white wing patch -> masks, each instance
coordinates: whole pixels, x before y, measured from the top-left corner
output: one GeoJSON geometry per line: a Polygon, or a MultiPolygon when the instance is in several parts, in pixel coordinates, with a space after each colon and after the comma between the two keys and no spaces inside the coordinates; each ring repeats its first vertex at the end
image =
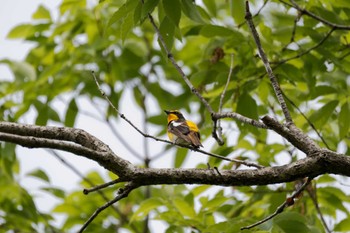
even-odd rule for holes
{"type": "Polygon", "coordinates": [[[173,127],[177,127],[181,125],[182,123],[183,122],[178,122],[172,121],[171,124],[173,127]]]}

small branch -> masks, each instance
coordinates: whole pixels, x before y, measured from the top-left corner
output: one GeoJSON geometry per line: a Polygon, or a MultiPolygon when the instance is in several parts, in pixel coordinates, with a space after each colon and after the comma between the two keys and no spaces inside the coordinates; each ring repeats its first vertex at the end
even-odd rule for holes
{"type": "Polygon", "coordinates": [[[164,40],[159,30],[159,29],[155,23],[153,18],[151,14],[148,14],[148,17],[158,37],[159,41],[161,45],[165,51],[169,60],[170,60],[172,64],[178,72],[185,82],[190,89],[200,100],[211,114],[214,113],[213,109],[205,99],[192,84],[189,79],[183,71],[179,65],[178,65],[169,49],[168,49],[164,40]]]}
{"type": "Polygon", "coordinates": [[[265,124],[261,122],[244,116],[234,112],[225,112],[223,113],[214,113],[212,114],[212,118],[214,122],[219,119],[226,118],[230,118],[235,119],[247,124],[260,128],[266,129],[268,128],[265,124]]]}
{"type": "MultiPolygon", "coordinates": [[[[92,186],[94,186],[94,184],[91,180],[86,177],[76,168],[71,164],[69,163],[61,156],[56,151],[52,150],[46,150],[55,157],[66,166],[70,169],[78,176],[83,180],[92,186]]],[[[139,231],[135,226],[135,224],[130,224],[130,221],[126,215],[120,211],[117,207],[112,205],[112,209],[119,215],[120,219],[123,223],[126,223],[132,228],[133,232],[138,233],[139,231]]],[[[109,200],[105,194],[102,190],[97,190],[97,193],[102,197],[104,201],[108,202],[109,200]]]]}
{"type": "Polygon", "coordinates": [[[111,122],[109,118],[105,116],[105,112],[104,114],[101,109],[97,106],[99,105],[93,103],[93,101],[91,101],[91,104],[101,116],[101,119],[97,118],[95,118],[95,119],[108,125],[109,128],[113,134],[128,151],[135,157],[140,160],[142,160],[142,156],[134,149],[130,146],[128,142],[119,134],[117,129],[115,127],[111,122]]]}
{"type": "Polygon", "coordinates": [[[315,46],[311,47],[305,51],[298,54],[289,58],[284,59],[279,61],[272,62],[273,64],[277,64],[274,67],[274,69],[278,67],[278,66],[283,64],[291,60],[299,58],[309,53],[317,48],[323,44],[330,36],[335,30],[336,29],[332,28],[321,41],[318,42],[315,46]]]}
{"type": "MultiPolygon", "coordinates": [[[[192,84],[179,65],[178,65],[169,49],[168,49],[164,40],[159,30],[159,29],[155,23],[153,18],[151,14],[148,14],[148,17],[158,37],[160,44],[163,48],[172,64],[178,72],[188,86],[191,90],[199,99],[210,113],[212,117],[212,119],[214,123],[213,132],[217,130],[217,126],[216,122],[219,118],[220,119],[225,117],[220,117],[221,114],[214,112],[211,106],[192,84]]],[[[267,128],[263,124],[249,118],[240,115],[236,113],[231,113],[230,117],[238,120],[242,120],[242,122],[254,125],[261,128],[267,128]]],[[[217,141],[216,133],[212,135],[217,141]]],[[[265,2],[264,5],[266,4],[265,2]]]]}
{"type": "Polygon", "coordinates": [[[240,160],[232,159],[227,158],[222,156],[211,153],[185,145],[176,144],[170,141],[158,138],[145,133],[137,127],[128,119],[121,113],[119,111],[110,100],[106,94],[105,94],[101,88],[96,76],[92,70],[93,77],[102,95],[107,101],[112,108],[116,111],[116,113],[130,125],[138,132],[143,136],[147,138],[151,138],[157,141],[159,141],[173,145],[175,145],[181,147],[190,149],[204,154],[224,160],[232,162],[236,162],[244,165],[258,168],[262,168],[262,166],[253,163],[240,160]]]}
{"type": "Polygon", "coordinates": [[[310,126],[316,133],[321,140],[325,145],[327,149],[331,149],[330,148],[325,140],[320,133],[316,128],[314,125],[309,119],[300,109],[294,102],[287,97],[285,95],[285,97],[290,104],[295,108],[296,108],[299,113],[300,113],[310,126]]]}
{"type": "Polygon", "coordinates": [[[207,152],[203,150],[199,149],[192,149],[194,150],[210,156],[213,157],[232,162],[245,165],[249,167],[254,167],[260,169],[265,167],[263,166],[252,162],[241,160],[230,158],[224,157],[213,153],[207,152]]]}
{"type": "MultiPolygon", "coordinates": [[[[229,72],[227,79],[227,81],[222,93],[221,94],[219,104],[219,108],[218,113],[220,114],[222,111],[223,104],[223,100],[227,90],[228,86],[229,85],[233,70],[233,58],[234,54],[232,52],[231,55],[231,60],[229,72]]],[[[215,121],[214,120],[214,125],[212,133],[213,137],[215,138],[219,145],[223,145],[224,143],[223,139],[222,138],[222,132],[221,121],[219,120],[215,121]]]]}
{"type": "Polygon", "coordinates": [[[309,187],[311,188],[306,189],[314,205],[319,216],[324,227],[326,232],[329,233],[333,232],[329,229],[329,228],[324,218],[321,210],[320,210],[317,198],[317,190],[316,185],[314,186],[309,187]]]}
{"type": "MultiPolygon", "coordinates": [[[[253,18],[257,17],[263,9],[267,4],[267,2],[270,0],[264,0],[264,3],[263,4],[259,9],[252,17],[253,18]]],[[[246,22],[244,21],[236,26],[239,28],[245,24],[246,22]]]]}
{"type": "Polygon", "coordinates": [[[227,81],[222,93],[221,94],[219,104],[219,109],[218,113],[220,114],[222,111],[223,104],[223,100],[227,90],[228,86],[229,85],[233,70],[233,60],[234,62],[233,58],[234,54],[232,52],[231,55],[231,60],[229,72],[227,79],[227,81]]]}
{"type": "Polygon", "coordinates": [[[322,18],[307,10],[299,6],[294,0],[290,0],[294,8],[296,9],[303,14],[307,15],[324,24],[336,30],[350,30],[350,26],[348,25],[342,25],[334,23],[333,23],[322,18]]]}
{"type": "Polygon", "coordinates": [[[88,189],[84,189],[83,192],[86,195],[92,192],[100,190],[118,183],[123,182],[122,180],[118,178],[118,179],[113,180],[109,182],[99,185],[96,186],[88,189]]]}
{"type": "Polygon", "coordinates": [[[112,108],[118,115],[120,117],[125,121],[133,128],[144,137],[152,138],[153,139],[157,141],[161,141],[166,143],[175,144],[171,142],[166,140],[155,137],[145,133],[136,126],[123,114],[119,111],[111,101],[109,98],[102,89],[94,72],[95,71],[91,71],[92,75],[99,90],[101,94],[112,108]]]}
{"type": "Polygon", "coordinates": [[[251,30],[254,39],[258,49],[260,57],[264,65],[271,82],[273,88],[278,100],[281,107],[287,123],[289,125],[294,124],[291,116],[285,101],[283,95],[276,77],[275,76],[272,70],[267,57],[262,47],[258,33],[254,25],[249,7],[249,1],[247,0],[246,3],[246,15],[245,17],[247,21],[248,25],[251,30]]]}
{"type": "Polygon", "coordinates": [[[292,33],[289,43],[283,47],[282,51],[286,50],[289,45],[294,42],[295,42],[295,37],[297,25],[297,23],[300,19],[300,18],[299,14],[295,19],[294,21],[292,33]]]}
{"type": "Polygon", "coordinates": [[[108,202],[102,206],[97,209],[83,225],[78,232],[78,233],[82,233],[87,227],[98,215],[101,212],[105,209],[122,199],[128,196],[129,193],[133,190],[139,187],[138,186],[138,185],[132,183],[128,183],[125,187],[124,189],[120,189],[118,195],[112,200],[108,202]]]}
{"type": "Polygon", "coordinates": [[[314,178],[307,178],[307,179],[303,184],[291,197],[287,198],[285,202],[277,208],[275,212],[267,217],[251,225],[247,226],[241,228],[241,230],[250,229],[257,226],[262,224],[266,222],[274,217],[279,214],[283,212],[285,208],[294,204],[294,199],[298,196],[299,196],[302,191],[307,187],[312,180],[314,178]]]}

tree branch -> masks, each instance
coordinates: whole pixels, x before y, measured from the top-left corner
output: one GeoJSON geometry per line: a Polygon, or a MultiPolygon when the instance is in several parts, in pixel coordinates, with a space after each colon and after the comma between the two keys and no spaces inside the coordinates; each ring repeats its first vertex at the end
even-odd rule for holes
{"type": "Polygon", "coordinates": [[[273,130],[284,138],[286,139],[293,145],[300,150],[303,151],[306,155],[311,156],[316,152],[320,150],[320,148],[316,145],[312,139],[305,134],[301,132],[298,128],[294,126],[290,126],[289,128],[281,124],[276,120],[268,116],[263,116],[262,120],[269,128],[273,130]]]}
{"type": "Polygon", "coordinates": [[[256,44],[259,52],[259,55],[264,65],[275,93],[281,107],[287,123],[288,125],[293,124],[294,124],[287,106],[278,82],[272,70],[267,57],[262,47],[258,33],[255,27],[252,19],[252,15],[249,8],[249,1],[247,0],[246,3],[246,15],[245,17],[247,21],[249,27],[251,31],[256,44]]]}
{"type": "MultiPolygon", "coordinates": [[[[31,148],[40,148],[44,147],[62,150],[72,152],[97,162],[108,170],[118,175],[119,179],[128,182],[135,182],[140,185],[177,184],[203,184],[227,186],[263,185],[288,182],[305,177],[315,177],[324,173],[338,174],[346,176],[350,176],[350,156],[343,155],[326,149],[315,148],[307,149],[313,151],[311,156],[286,165],[273,167],[266,167],[258,169],[222,170],[219,174],[211,169],[183,169],[165,168],[161,169],[149,168],[139,168],[133,165],[128,161],[121,158],[113,153],[96,151],[75,144],[65,143],[62,145],[57,143],[57,139],[50,140],[43,138],[31,136],[21,136],[13,134],[4,133],[0,133],[0,141],[5,141],[14,143],[31,148]]],[[[34,132],[41,131],[41,136],[46,137],[45,132],[49,135],[53,135],[57,132],[62,131],[62,127],[46,127],[11,123],[13,128],[13,132],[24,127],[28,130],[34,132]],[[46,128],[50,128],[50,133],[46,128]]],[[[281,135],[286,134],[286,137],[291,137],[290,141],[296,140],[292,137],[300,137],[300,135],[287,131],[285,126],[281,131],[281,135]]],[[[68,135],[74,133],[75,129],[69,128],[63,128],[68,135]]],[[[2,125],[7,123],[0,122],[0,129],[3,129],[2,125]]],[[[305,141],[305,145],[297,144],[300,147],[308,145],[305,141]]],[[[278,130],[282,125],[277,125],[278,130]]],[[[307,140],[302,138],[301,141],[307,140]]],[[[33,134],[29,131],[28,134],[33,134]]],[[[305,149],[299,148],[303,151],[305,149]]]]}
{"type": "Polygon", "coordinates": [[[301,186],[291,197],[287,198],[285,202],[278,207],[274,213],[263,219],[251,225],[247,226],[241,228],[241,230],[250,229],[254,227],[262,224],[276,216],[284,211],[285,208],[289,206],[294,204],[294,199],[299,195],[300,195],[303,190],[308,186],[312,179],[313,178],[308,178],[301,186]]]}
{"type": "Polygon", "coordinates": [[[13,143],[30,148],[47,148],[56,149],[73,153],[74,154],[82,156],[100,163],[102,166],[118,175],[122,173],[126,172],[130,169],[131,163],[117,156],[108,146],[98,139],[83,130],[65,127],[41,126],[3,122],[0,122],[0,141],[4,141],[13,143]]]}
{"type": "Polygon", "coordinates": [[[130,192],[138,187],[138,186],[133,183],[130,183],[126,185],[125,188],[119,190],[119,192],[117,196],[112,200],[106,203],[102,206],[97,209],[83,225],[79,231],[77,232],[81,233],[85,230],[88,225],[97,217],[99,213],[103,211],[105,209],[122,199],[126,197],[127,197],[130,192]]]}
{"type": "MultiPolygon", "coordinates": [[[[294,0],[290,0],[292,4],[293,7],[303,14],[307,15],[324,24],[334,29],[339,30],[350,30],[350,26],[348,25],[342,25],[334,23],[331,22],[326,20],[315,14],[299,6],[294,0]]],[[[281,2],[283,2],[282,0],[281,2]]]]}
{"type": "MultiPolygon", "coordinates": [[[[224,97],[226,93],[226,91],[230,82],[233,70],[233,53],[231,53],[231,60],[229,72],[225,86],[222,92],[220,97],[218,113],[220,114],[222,112],[223,102],[224,97]]],[[[214,124],[212,133],[213,137],[218,143],[220,145],[224,145],[223,137],[222,136],[222,132],[221,121],[219,120],[215,120],[213,119],[214,124]]]]}
{"type": "Polygon", "coordinates": [[[250,118],[244,116],[238,113],[232,112],[224,112],[222,113],[213,113],[212,116],[213,121],[215,121],[219,119],[228,118],[230,118],[235,119],[244,123],[249,124],[256,127],[266,129],[268,128],[264,123],[250,118]]]}
{"type": "Polygon", "coordinates": [[[159,41],[161,45],[165,51],[169,60],[170,60],[172,64],[178,72],[187,85],[190,89],[200,100],[211,114],[215,112],[213,110],[212,108],[208,102],[205,99],[198,91],[193,85],[189,79],[183,71],[179,65],[178,65],[169,49],[168,49],[164,40],[159,30],[159,29],[155,23],[153,18],[151,14],[149,12],[148,15],[149,20],[157,34],[159,41]]]}

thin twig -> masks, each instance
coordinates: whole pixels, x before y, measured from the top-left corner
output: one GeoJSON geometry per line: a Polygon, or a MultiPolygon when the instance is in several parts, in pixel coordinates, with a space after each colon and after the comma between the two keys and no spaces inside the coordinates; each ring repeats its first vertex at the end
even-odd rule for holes
{"type": "Polygon", "coordinates": [[[327,148],[327,149],[331,149],[330,148],[326,142],[325,140],[320,133],[316,128],[314,125],[309,119],[300,109],[295,103],[286,96],[285,97],[290,104],[295,108],[297,109],[297,110],[303,117],[308,123],[313,130],[315,131],[319,138],[320,138],[327,148]]]}
{"type": "MultiPolygon", "coordinates": [[[[263,4],[259,9],[252,17],[253,18],[257,17],[263,9],[267,4],[267,2],[270,0],[265,0],[263,4]]],[[[239,28],[245,24],[247,22],[245,21],[242,22],[236,26],[239,28]]]]}
{"type": "Polygon", "coordinates": [[[159,30],[159,29],[155,23],[153,18],[151,14],[148,14],[148,17],[158,37],[159,41],[161,45],[165,51],[169,60],[170,60],[172,64],[179,73],[180,75],[193,93],[198,97],[207,109],[211,114],[215,112],[213,110],[212,108],[208,102],[206,100],[193,85],[189,79],[181,68],[175,60],[172,54],[166,45],[166,44],[159,30]]]}
{"type": "Polygon", "coordinates": [[[95,186],[91,188],[87,188],[83,190],[83,193],[86,195],[92,192],[100,190],[112,185],[122,182],[123,182],[122,180],[118,178],[118,179],[113,180],[109,182],[107,182],[103,184],[95,186]]]}
{"type": "Polygon", "coordinates": [[[272,70],[267,57],[262,47],[258,33],[255,27],[252,19],[252,15],[249,8],[249,1],[247,0],[246,3],[246,15],[245,17],[247,21],[249,27],[251,31],[256,44],[259,52],[260,57],[262,61],[263,62],[273,88],[278,100],[281,107],[287,123],[287,125],[294,125],[293,120],[291,116],[281,91],[279,84],[272,70]]]}
{"type": "Polygon", "coordinates": [[[219,155],[204,151],[205,150],[197,149],[192,149],[194,150],[210,156],[213,157],[218,158],[222,160],[224,160],[241,164],[245,165],[249,167],[255,167],[259,169],[264,168],[264,166],[251,162],[247,161],[245,161],[237,159],[230,158],[224,157],[219,155]]]}
{"type": "Polygon", "coordinates": [[[309,184],[312,180],[312,179],[314,179],[309,177],[297,191],[295,191],[291,197],[287,198],[285,202],[277,208],[275,212],[267,217],[255,223],[248,226],[242,227],[241,230],[250,229],[257,226],[262,224],[271,219],[277,215],[283,212],[285,208],[293,204],[294,204],[294,200],[309,184]]]}
{"type": "Polygon", "coordinates": [[[151,138],[157,141],[161,141],[166,143],[175,144],[171,142],[166,140],[155,137],[145,133],[133,124],[129,119],[125,117],[125,115],[120,112],[111,101],[109,98],[102,89],[94,72],[95,71],[91,71],[92,74],[96,84],[98,88],[102,95],[109,104],[118,115],[120,117],[124,120],[133,128],[139,133],[142,135],[142,136],[151,138]]]}
{"type": "Polygon", "coordinates": [[[131,147],[127,141],[120,135],[118,131],[112,123],[109,118],[104,117],[104,115],[98,106],[99,105],[93,104],[92,104],[99,113],[104,120],[101,119],[100,121],[106,123],[111,131],[114,135],[121,143],[131,154],[137,158],[137,159],[142,160],[142,156],[135,150],[131,147]]]}
{"type": "MultiPolygon", "coordinates": [[[[218,113],[220,114],[222,111],[223,104],[223,100],[227,90],[228,86],[230,82],[233,70],[233,58],[234,54],[232,52],[231,55],[231,60],[229,72],[227,79],[227,81],[222,93],[221,94],[219,104],[219,108],[218,113]]],[[[224,143],[222,136],[222,132],[221,121],[219,120],[215,121],[214,120],[214,125],[212,134],[214,138],[215,138],[219,145],[223,145],[224,143]]]]}
{"type": "MultiPolygon", "coordinates": [[[[91,180],[86,177],[77,169],[71,164],[69,163],[60,155],[56,151],[47,149],[47,151],[55,157],[66,166],[70,169],[78,176],[83,180],[92,186],[96,185],[91,181],[91,180]]],[[[135,226],[134,224],[130,224],[130,221],[127,216],[120,211],[117,207],[112,205],[112,209],[118,214],[120,218],[123,223],[128,223],[128,225],[132,228],[133,232],[139,232],[139,231],[135,226]]],[[[97,190],[97,193],[102,197],[104,201],[108,202],[109,200],[108,198],[102,190],[97,190]]]]}
{"type": "Polygon", "coordinates": [[[315,186],[310,188],[306,189],[314,205],[319,216],[324,227],[326,232],[329,233],[333,232],[329,229],[329,228],[325,220],[321,210],[320,210],[317,197],[317,191],[316,184],[315,186]]]}
{"type": "Polygon", "coordinates": [[[124,189],[120,189],[118,195],[112,200],[106,203],[102,206],[97,209],[89,218],[83,225],[78,232],[78,233],[82,233],[87,227],[98,215],[101,212],[105,209],[122,199],[126,197],[127,197],[130,192],[138,187],[138,185],[134,184],[130,182],[130,183],[127,184],[124,189]]]}
{"type": "Polygon", "coordinates": [[[259,128],[267,129],[268,127],[262,122],[249,118],[239,114],[240,113],[230,112],[226,112],[222,113],[219,114],[217,113],[212,114],[212,119],[215,120],[221,119],[224,118],[230,118],[238,120],[244,123],[249,124],[258,128],[259,128]]]}
{"type": "Polygon", "coordinates": [[[300,20],[300,16],[299,15],[294,19],[293,30],[292,28],[292,33],[289,43],[285,45],[282,49],[282,51],[286,50],[289,45],[294,42],[295,42],[295,38],[297,26],[297,22],[300,20]]]}
{"type": "MultiPolygon", "coordinates": [[[[350,30],[350,26],[348,25],[344,25],[333,23],[324,19],[317,15],[299,6],[294,0],[290,0],[294,8],[301,12],[303,14],[307,15],[324,24],[328,26],[337,30],[350,30]]],[[[282,0],[281,2],[283,2],[282,0]]]]}
{"type": "Polygon", "coordinates": [[[299,58],[309,53],[317,48],[323,44],[335,30],[335,28],[333,28],[326,34],[327,35],[315,45],[306,50],[305,51],[298,54],[289,58],[287,58],[279,61],[271,62],[276,65],[272,68],[275,69],[279,66],[291,60],[299,58]]]}
{"type": "Polygon", "coordinates": [[[219,109],[218,113],[220,114],[222,111],[223,104],[223,100],[227,90],[228,86],[229,85],[233,70],[233,67],[234,55],[235,54],[231,53],[231,60],[229,72],[227,79],[226,84],[224,88],[222,93],[221,94],[219,104],[219,109]]]}
{"type": "Polygon", "coordinates": [[[173,145],[175,145],[181,147],[190,149],[210,156],[222,159],[227,161],[234,162],[246,165],[251,167],[262,168],[263,166],[254,163],[243,161],[244,160],[231,159],[202,150],[194,148],[191,146],[184,145],[175,143],[167,140],[161,139],[145,133],[137,127],[127,118],[121,113],[119,111],[110,100],[108,97],[101,88],[96,76],[94,72],[92,70],[93,77],[96,83],[96,84],[100,91],[102,95],[107,101],[111,107],[115,110],[117,114],[136,130],[138,132],[143,136],[146,137],[151,138],[157,141],[159,141],[173,145]]]}
{"type": "MultiPolygon", "coordinates": [[[[216,120],[225,117],[220,117],[221,114],[219,114],[213,111],[212,107],[210,105],[206,100],[198,91],[193,85],[183,71],[179,65],[178,65],[169,49],[168,49],[164,40],[159,30],[159,29],[155,23],[153,18],[151,14],[148,14],[148,17],[158,37],[160,44],[165,51],[169,60],[170,60],[172,64],[178,72],[190,89],[199,99],[210,113],[212,117],[212,119],[214,123],[214,130],[216,126],[216,120]]],[[[254,120],[240,115],[235,113],[232,113],[230,117],[236,119],[241,120],[245,123],[252,124],[258,127],[263,128],[267,128],[263,123],[257,122],[254,120]]]]}

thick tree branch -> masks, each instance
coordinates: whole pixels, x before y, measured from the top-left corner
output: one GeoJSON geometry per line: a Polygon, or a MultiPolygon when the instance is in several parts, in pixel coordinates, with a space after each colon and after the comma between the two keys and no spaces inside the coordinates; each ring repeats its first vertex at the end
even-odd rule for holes
{"type": "Polygon", "coordinates": [[[262,121],[271,129],[282,136],[282,137],[286,139],[293,145],[297,148],[305,153],[306,155],[311,156],[316,152],[320,150],[320,148],[316,145],[312,139],[305,134],[301,132],[298,128],[293,125],[294,126],[289,126],[289,128],[281,124],[276,120],[268,116],[262,117],[262,121]]]}
{"type": "MultiPolygon", "coordinates": [[[[315,177],[327,173],[338,174],[346,176],[350,176],[350,156],[346,156],[326,149],[321,149],[317,147],[310,147],[305,151],[312,151],[312,156],[297,161],[283,166],[267,167],[258,169],[224,170],[219,173],[212,169],[177,169],[169,168],[165,169],[143,168],[139,168],[133,165],[128,161],[118,156],[112,152],[107,152],[95,151],[85,147],[71,143],[58,144],[58,139],[49,140],[44,138],[48,135],[54,135],[63,130],[68,134],[74,134],[76,129],[70,128],[33,126],[11,123],[13,128],[12,132],[16,134],[16,129],[23,129],[32,130],[35,132],[39,131],[42,137],[28,136],[24,136],[6,133],[0,133],[0,141],[11,142],[31,148],[40,148],[44,147],[62,150],[72,152],[97,162],[108,170],[118,175],[121,180],[127,182],[134,182],[140,186],[145,185],[172,184],[205,184],[227,186],[263,185],[287,182],[306,177],[315,177]]],[[[301,136],[292,132],[292,136],[288,136],[289,131],[285,127],[281,129],[281,135],[288,137],[292,143],[295,137],[301,136]]],[[[305,142],[305,145],[297,144],[303,152],[305,150],[301,147],[308,145],[305,142]]],[[[9,123],[1,122],[0,129],[5,129],[1,126],[9,123]]],[[[105,144],[102,148],[109,147],[105,144]]],[[[33,133],[28,132],[29,135],[33,133]]],[[[65,137],[72,137],[68,135],[65,137]]]]}
{"type": "Polygon", "coordinates": [[[56,149],[73,153],[74,154],[86,157],[99,163],[104,167],[118,175],[121,173],[125,173],[132,164],[127,161],[122,159],[113,153],[109,147],[101,141],[88,133],[84,130],[64,127],[40,126],[4,122],[0,122],[0,141],[4,141],[13,143],[30,148],[47,148],[56,149]]]}

